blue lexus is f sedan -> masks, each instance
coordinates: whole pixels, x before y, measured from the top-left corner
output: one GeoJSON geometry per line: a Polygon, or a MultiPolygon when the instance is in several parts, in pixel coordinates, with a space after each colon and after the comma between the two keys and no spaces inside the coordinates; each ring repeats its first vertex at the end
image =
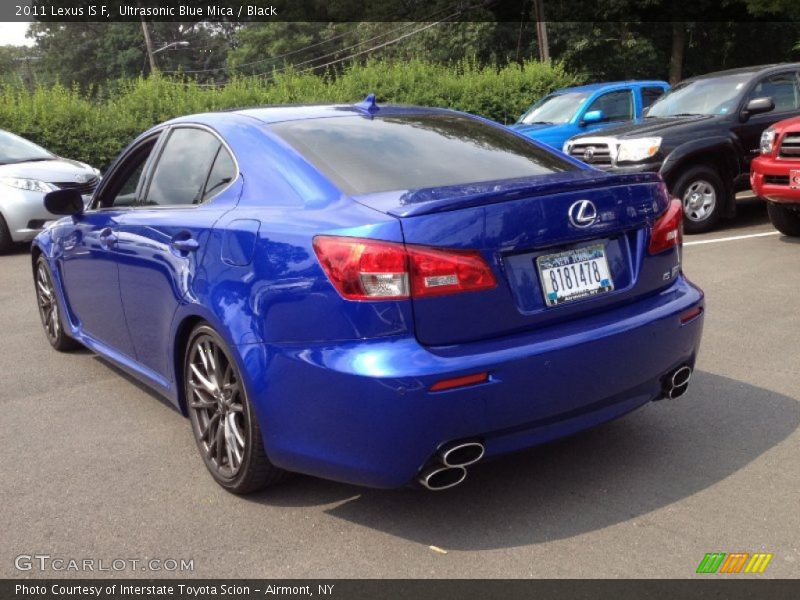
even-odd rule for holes
{"type": "Polygon", "coordinates": [[[138,137],[111,166],[87,207],[73,189],[56,190],[44,199],[49,211],[65,216],[42,231],[32,245],[32,267],[40,315],[48,340],[58,351],[84,345],[164,395],[188,417],[202,458],[216,482],[234,493],[252,492],[295,472],[373,487],[392,488],[415,482],[433,491],[459,485],[473,463],[555,439],[621,416],[653,400],[682,396],[688,386],[702,333],[704,294],[684,277],[681,266],[681,208],[656,174],[611,174],[594,169],[487,120],[449,110],[376,104],[372,96],[355,105],[258,108],[183,117],[161,124],[138,137]]]}

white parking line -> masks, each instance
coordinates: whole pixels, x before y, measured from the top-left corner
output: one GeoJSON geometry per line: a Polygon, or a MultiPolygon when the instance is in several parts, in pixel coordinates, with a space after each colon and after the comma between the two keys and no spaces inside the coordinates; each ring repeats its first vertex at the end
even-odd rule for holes
{"type": "Polygon", "coordinates": [[[781,232],[775,231],[760,233],[721,238],[717,238],[708,240],[702,240],[683,243],[684,247],[688,246],[706,244],[739,240],[753,238],[777,235],[781,232]]]}

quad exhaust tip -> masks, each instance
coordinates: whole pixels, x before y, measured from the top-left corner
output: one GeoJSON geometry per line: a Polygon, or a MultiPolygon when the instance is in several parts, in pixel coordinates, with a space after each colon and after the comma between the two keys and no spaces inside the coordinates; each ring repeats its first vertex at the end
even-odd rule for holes
{"type": "Polygon", "coordinates": [[[671,374],[665,382],[664,389],[664,394],[667,399],[676,399],[685,394],[688,389],[689,384],[693,372],[691,367],[683,365],[671,374]]]}
{"type": "Polygon", "coordinates": [[[485,449],[482,443],[476,442],[465,442],[446,447],[440,454],[441,461],[445,466],[452,467],[465,467],[473,464],[479,461],[484,455],[485,449]]]}
{"type": "Polygon", "coordinates": [[[475,441],[457,442],[446,445],[439,450],[420,473],[417,480],[422,486],[431,491],[438,491],[448,489],[460,484],[465,480],[467,473],[466,467],[475,463],[482,459],[485,453],[485,447],[481,442],[475,441]]]}
{"type": "Polygon", "coordinates": [[[468,471],[463,467],[458,467],[436,466],[424,470],[418,478],[418,482],[427,489],[433,491],[439,491],[451,488],[463,482],[466,477],[468,471]]]}

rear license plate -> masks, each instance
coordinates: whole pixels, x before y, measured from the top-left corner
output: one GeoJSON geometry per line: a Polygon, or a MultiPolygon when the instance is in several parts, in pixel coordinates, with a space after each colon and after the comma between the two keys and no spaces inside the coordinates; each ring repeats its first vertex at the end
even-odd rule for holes
{"type": "Polygon", "coordinates": [[[796,189],[800,188],[800,170],[789,170],[789,183],[791,189],[796,189]]]}
{"type": "Polygon", "coordinates": [[[554,254],[539,256],[536,261],[545,301],[548,307],[608,292],[614,289],[603,244],[596,244],[554,254]]]}

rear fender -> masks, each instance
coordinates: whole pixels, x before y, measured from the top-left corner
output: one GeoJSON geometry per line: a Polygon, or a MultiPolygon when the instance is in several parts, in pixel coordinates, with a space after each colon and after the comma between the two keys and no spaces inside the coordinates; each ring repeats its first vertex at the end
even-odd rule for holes
{"type": "Polygon", "coordinates": [[[206,323],[216,331],[222,338],[241,370],[243,366],[242,358],[238,350],[237,342],[230,335],[224,324],[215,313],[200,304],[185,302],[178,307],[173,319],[170,333],[171,347],[168,352],[173,361],[172,386],[173,395],[169,399],[177,406],[184,416],[188,416],[183,387],[183,368],[186,346],[191,332],[195,326],[201,323],[206,323]]]}
{"type": "Polygon", "coordinates": [[[735,193],[733,182],[734,178],[743,170],[733,140],[723,136],[716,136],[686,142],[673,150],[664,161],[659,172],[671,188],[684,169],[703,164],[709,164],[717,168],[725,188],[725,217],[734,217],[736,212],[735,193]]]}

